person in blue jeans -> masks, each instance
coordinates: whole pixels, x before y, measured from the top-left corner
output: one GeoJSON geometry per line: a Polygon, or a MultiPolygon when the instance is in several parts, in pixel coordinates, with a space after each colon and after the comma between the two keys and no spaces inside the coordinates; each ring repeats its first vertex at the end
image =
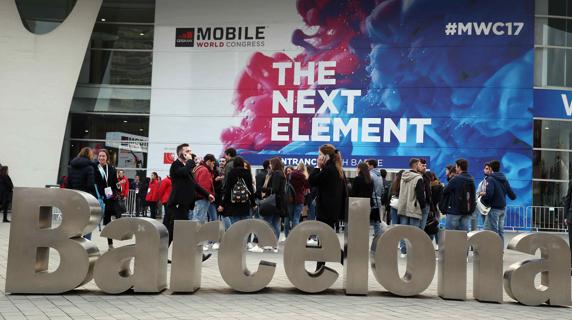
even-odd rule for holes
{"type": "Polygon", "coordinates": [[[262,218],[270,224],[276,236],[276,240],[280,239],[281,223],[281,218],[287,216],[287,205],[285,195],[286,177],[284,171],[284,165],[279,157],[275,157],[270,160],[269,173],[265,180],[262,190],[261,197],[264,198],[268,197],[273,194],[275,194],[276,207],[278,212],[274,214],[266,216],[262,218]]]}
{"type": "Polygon", "coordinates": [[[483,204],[491,208],[491,209],[485,219],[484,225],[484,229],[492,231],[498,234],[504,242],[504,225],[505,219],[506,199],[507,195],[511,200],[515,200],[516,196],[504,174],[500,172],[500,163],[497,159],[489,162],[492,173],[487,177],[486,191],[479,194],[482,196],[481,200],[483,204]]]}
{"type": "Polygon", "coordinates": [[[297,226],[300,222],[302,212],[304,204],[304,197],[309,187],[307,173],[305,173],[305,168],[302,162],[296,169],[292,169],[287,177],[289,183],[291,187],[292,195],[287,194],[286,196],[290,198],[288,206],[288,216],[284,223],[285,225],[285,236],[288,237],[290,230],[297,226]]]}
{"type": "MultiPolygon", "coordinates": [[[[427,205],[426,206],[425,191],[425,186],[422,175],[419,171],[420,160],[416,158],[413,158],[409,160],[410,170],[402,173],[400,186],[398,210],[399,220],[399,224],[404,225],[408,225],[416,227],[420,227],[423,211],[427,205]]],[[[400,241],[400,248],[402,255],[406,255],[406,250],[405,241],[400,241]]]]}
{"type": "Polygon", "coordinates": [[[451,179],[443,191],[443,196],[448,201],[449,205],[446,214],[446,223],[445,228],[448,230],[453,230],[468,231],[471,216],[476,207],[476,200],[475,182],[473,177],[467,173],[468,167],[468,161],[464,159],[458,159],[456,162],[456,169],[457,175],[451,179]]]}

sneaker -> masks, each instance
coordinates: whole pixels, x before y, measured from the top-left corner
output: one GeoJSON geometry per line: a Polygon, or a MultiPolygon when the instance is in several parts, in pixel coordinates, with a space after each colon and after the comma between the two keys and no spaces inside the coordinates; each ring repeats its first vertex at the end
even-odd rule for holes
{"type": "Polygon", "coordinates": [[[263,250],[268,251],[275,249],[271,246],[265,246],[264,245],[263,250]]]}
{"type": "Polygon", "coordinates": [[[400,258],[406,258],[407,256],[407,254],[405,253],[400,253],[400,258]]]}
{"type": "Polygon", "coordinates": [[[206,251],[210,249],[209,245],[203,245],[203,251],[206,251]]]}
{"type": "Polygon", "coordinates": [[[251,242],[250,242],[248,243],[247,244],[247,250],[251,250],[254,246],[255,244],[251,242]]]}
{"type": "Polygon", "coordinates": [[[311,247],[315,247],[318,246],[318,241],[317,241],[314,239],[309,239],[307,242],[307,246],[311,247]]]}
{"type": "Polygon", "coordinates": [[[264,249],[261,248],[257,245],[255,245],[251,248],[247,250],[250,252],[256,253],[260,253],[264,252],[264,249]]]}
{"type": "Polygon", "coordinates": [[[212,250],[218,250],[220,245],[218,244],[220,243],[214,243],[212,246],[212,250]]]}
{"type": "Polygon", "coordinates": [[[274,248],[271,250],[275,253],[278,253],[278,248],[274,248]]]}

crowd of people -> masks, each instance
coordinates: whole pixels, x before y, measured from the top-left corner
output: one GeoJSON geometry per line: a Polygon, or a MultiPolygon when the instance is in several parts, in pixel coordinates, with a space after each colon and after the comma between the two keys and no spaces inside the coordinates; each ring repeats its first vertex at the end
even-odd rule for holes
{"type": "MultiPolygon", "coordinates": [[[[494,231],[503,239],[504,219],[507,195],[513,201],[516,197],[497,160],[484,164],[482,181],[475,188],[475,180],[468,172],[469,163],[462,158],[446,168],[447,184],[443,185],[434,172],[429,170],[425,159],[409,159],[409,170],[400,170],[390,181],[387,170],[377,168],[377,160],[368,160],[357,165],[355,178],[348,179],[343,171],[341,152],[328,143],[320,147],[315,169],[301,162],[295,167],[285,167],[279,156],[264,161],[263,166],[254,176],[250,164],[232,148],[225,150],[223,158],[218,159],[210,153],[198,158],[187,143],[177,146],[177,158],[171,165],[168,175],[162,178],[154,171],[147,177],[136,175],[132,181],[128,179],[123,170],[117,170],[110,162],[110,153],[104,149],[97,150],[97,154],[86,146],[70,163],[67,177],[62,187],[88,192],[98,199],[103,213],[102,219],[104,225],[125,213],[125,202],[131,190],[135,190],[135,216],[146,216],[148,211],[151,218],[156,219],[162,207],[163,222],[169,231],[172,242],[174,220],[193,220],[203,222],[222,220],[226,228],[241,220],[251,218],[263,219],[270,224],[277,238],[282,242],[303,219],[323,221],[338,232],[346,220],[349,197],[369,198],[371,207],[370,218],[374,236],[381,234],[381,223],[416,226],[424,230],[437,244],[441,218],[445,214],[445,230],[477,230],[479,218],[483,221],[484,229],[494,231]]],[[[0,167],[0,198],[6,222],[13,186],[7,167],[0,167]]],[[[267,250],[277,251],[276,247],[259,248],[254,236],[249,243],[249,250],[256,252],[267,250]]],[[[401,244],[401,254],[407,254],[406,245],[401,244]]],[[[317,239],[309,239],[308,245],[317,245],[317,239]]],[[[205,246],[218,249],[217,242],[205,246]]],[[[114,244],[110,238],[107,242],[111,248],[114,244]]]]}
{"type": "MultiPolygon", "coordinates": [[[[251,218],[263,219],[270,224],[277,238],[283,241],[302,220],[320,220],[339,232],[347,216],[348,197],[370,198],[370,221],[375,236],[381,233],[381,223],[416,226],[424,230],[437,244],[441,216],[446,215],[445,230],[477,230],[478,218],[483,220],[484,229],[494,231],[503,239],[504,218],[507,196],[512,200],[516,197],[496,160],[486,163],[483,169],[484,178],[476,188],[474,179],[468,172],[468,162],[462,158],[446,168],[447,184],[441,183],[433,171],[428,170],[426,160],[413,158],[409,162],[409,170],[400,170],[390,182],[386,170],[377,168],[378,162],[374,159],[358,163],[355,178],[348,179],[343,171],[341,154],[333,145],[327,144],[320,147],[316,168],[300,163],[295,167],[285,167],[279,156],[265,161],[254,177],[250,164],[232,148],[225,150],[223,158],[219,159],[209,153],[200,158],[194,154],[187,143],[177,146],[177,159],[172,163],[168,175],[162,179],[155,171],[148,178],[137,175],[130,182],[122,171],[109,164],[110,156],[108,150],[100,149],[95,156],[91,149],[86,147],[71,161],[65,187],[85,191],[97,198],[102,208],[104,226],[125,212],[125,202],[131,189],[135,192],[135,216],[145,216],[148,209],[151,218],[157,219],[159,207],[163,212],[163,222],[169,231],[171,242],[174,220],[193,220],[203,222],[222,220],[226,228],[241,220],[251,218]]],[[[254,236],[249,243],[249,251],[260,252],[277,248],[259,248],[254,236]]],[[[0,171],[0,186],[6,185],[7,171],[0,171]]],[[[218,249],[218,243],[211,243],[204,247],[218,249]]],[[[309,239],[308,245],[317,245],[316,239],[309,239]]],[[[401,244],[401,253],[406,255],[406,246],[401,244]]],[[[109,247],[113,245],[109,238],[109,247]]]]}

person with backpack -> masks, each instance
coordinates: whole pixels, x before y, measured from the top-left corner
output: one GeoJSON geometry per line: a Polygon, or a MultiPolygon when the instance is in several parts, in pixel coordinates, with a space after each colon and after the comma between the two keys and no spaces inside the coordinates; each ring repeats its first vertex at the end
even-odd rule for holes
{"type": "Polygon", "coordinates": [[[245,167],[245,162],[243,158],[239,156],[236,156],[231,163],[233,167],[226,176],[227,182],[224,186],[223,206],[218,208],[221,209],[224,215],[229,217],[232,224],[250,217],[251,208],[255,208],[255,199],[252,175],[245,167]]]}
{"type": "Polygon", "coordinates": [[[482,202],[485,206],[490,207],[490,211],[486,216],[483,229],[492,231],[498,234],[504,242],[504,223],[506,204],[506,197],[508,196],[511,200],[515,200],[516,196],[504,174],[500,170],[501,165],[498,160],[489,161],[491,172],[487,178],[486,191],[480,193],[482,202]]]}
{"type": "Polygon", "coordinates": [[[448,207],[446,213],[446,230],[456,230],[467,231],[472,213],[476,206],[476,192],[474,179],[468,172],[468,161],[464,159],[458,159],[456,162],[456,174],[449,182],[443,191],[443,197],[448,199],[448,207]]]}

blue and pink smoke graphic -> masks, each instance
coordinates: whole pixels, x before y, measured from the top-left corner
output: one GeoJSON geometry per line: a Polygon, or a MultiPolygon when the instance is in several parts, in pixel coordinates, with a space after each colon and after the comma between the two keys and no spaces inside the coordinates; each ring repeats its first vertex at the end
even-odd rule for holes
{"type": "MultiPolygon", "coordinates": [[[[304,51],[293,58],[281,52],[269,56],[258,52],[253,55],[237,81],[234,100],[236,112],[244,117],[240,126],[226,129],[221,136],[224,147],[236,147],[241,153],[276,154],[315,154],[321,142],[274,142],[270,140],[271,117],[276,116],[287,117],[287,114],[272,114],[272,91],[278,89],[277,72],[271,67],[274,62],[295,61],[305,64],[310,61],[336,61],[337,85],[329,87],[302,84],[293,89],[362,89],[362,96],[356,102],[356,113],[351,117],[391,117],[396,122],[401,118],[432,118],[432,125],[426,129],[424,142],[352,143],[348,138],[336,144],[343,154],[359,156],[404,156],[423,155],[430,159],[431,169],[443,178],[445,166],[462,157],[469,160],[471,173],[480,181],[484,162],[499,159],[518,197],[517,204],[528,205],[532,199],[532,171],[533,25],[534,3],[530,0],[485,1],[463,0],[379,0],[375,1],[329,0],[297,0],[297,10],[306,25],[318,31],[309,35],[300,30],[293,30],[291,41],[304,51]],[[466,22],[513,21],[524,22],[525,26],[518,36],[445,35],[444,29],[447,22],[466,22]]],[[[302,132],[309,132],[312,115],[299,115],[302,132]]],[[[350,117],[343,113],[334,116],[344,118],[350,117]]],[[[413,127],[407,135],[415,135],[413,127]]]]}

